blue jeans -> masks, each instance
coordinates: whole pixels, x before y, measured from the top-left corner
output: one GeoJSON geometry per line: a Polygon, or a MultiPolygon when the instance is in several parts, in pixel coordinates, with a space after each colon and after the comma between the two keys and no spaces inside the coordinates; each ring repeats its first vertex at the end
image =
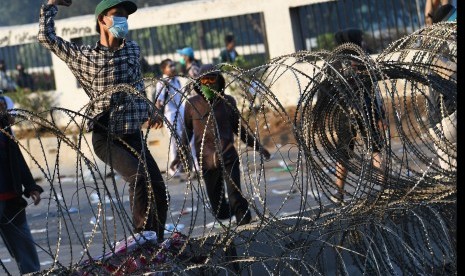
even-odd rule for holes
{"type": "Polygon", "coordinates": [[[35,272],[40,270],[40,264],[34,242],[27,222],[25,212],[19,212],[15,219],[11,221],[4,216],[4,210],[8,207],[8,204],[16,203],[18,201],[0,201],[0,233],[4,242],[6,245],[9,252],[16,261],[21,274],[35,272]]]}

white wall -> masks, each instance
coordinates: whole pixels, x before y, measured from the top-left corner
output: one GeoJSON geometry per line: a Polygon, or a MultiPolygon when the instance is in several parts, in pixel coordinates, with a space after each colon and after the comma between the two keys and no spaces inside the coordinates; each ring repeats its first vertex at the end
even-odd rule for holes
{"type": "MultiPolygon", "coordinates": [[[[208,0],[197,0],[155,7],[141,8],[133,15],[129,17],[129,23],[130,29],[136,29],[234,16],[252,13],[263,13],[265,22],[269,57],[273,58],[295,52],[294,38],[291,23],[290,8],[321,2],[326,2],[327,0],[208,0]]],[[[52,54],[52,59],[57,90],[55,94],[60,106],[72,110],[79,111],[88,103],[88,99],[83,90],[77,87],[76,79],[64,62],[52,54]]],[[[56,21],[56,34],[67,40],[96,34],[95,29],[95,15],[85,15],[56,21]]],[[[0,27],[0,47],[35,42],[38,31],[38,23],[25,25],[9,27],[0,27]]],[[[306,85],[306,80],[297,83],[292,73],[288,71],[270,88],[284,106],[296,105],[299,97],[300,86],[306,85]]],[[[162,170],[166,164],[168,137],[165,131],[153,131],[149,138],[150,149],[162,170]]],[[[76,155],[73,149],[65,146],[61,149],[60,158],[60,167],[63,172],[73,174],[75,167],[76,155]]],[[[45,146],[47,160],[54,160],[56,144],[56,140],[49,138],[45,146]]],[[[29,145],[28,150],[35,156],[42,156],[42,152],[34,152],[41,147],[35,145],[37,141],[21,141],[25,145],[29,145]]],[[[28,161],[35,174],[40,174],[37,167],[30,158],[28,161]]],[[[74,1],[72,8],[78,8],[80,1],[74,1]]],[[[46,163],[43,156],[39,162],[42,166],[46,163]]],[[[66,9],[66,7],[59,7],[59,9],[66,9]]]]}
{"type": "MultiPolygon", "coordinates": [[[[234,16],[245,14],[262,12],[264,16],[270,58],[276,57],[294,52],[295,48],[289,8],[321,2],[325,2],[327,0],[253,0],[253,2],[249,0],[200,0],[183,2],[162,6],[141,8],[133,15],[129,17],[129,25],[131,29],[136,29],[218,18],[234,16]]],[[[54,67],[58,101],[62,107],[75,110],[81,109],[88,100],[82,89],[77,88],[75,77],[63,62],[53,55],[52,59],[54,67]]],[[[67,40],[84,36],[95,35],[95,15],[85,15],[56,21],[56,34],[67,40]]],[[[0,46],[21,44],[35,41],[38,30],[38,24],[29,24],[27,25],[0,28],[0,46]]],[[[289,89],[284,88],[280,89],[276,86],[275,92],[278,97],[291,104],[297,99],[298,95],[289,95],[289,89]]],[[[77,8],[80,3],[76,0],[70,8],[77,8]]],[[[67,7],[59,7],[59,9],[67,9],[67,7]]]]}

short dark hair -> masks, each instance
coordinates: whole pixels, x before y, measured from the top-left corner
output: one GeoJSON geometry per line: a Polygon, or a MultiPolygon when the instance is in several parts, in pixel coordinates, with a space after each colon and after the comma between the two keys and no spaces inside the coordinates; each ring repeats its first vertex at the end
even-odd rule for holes
{"type": "MultiPolygon", "coordinates": [[[[98,17],[97,15],[96,22],[96,31],[99,35],[100,33],[100,29],[99,24],[98,17]]],[[[102,15],[106,16],[107,13],[109,9],[104,10],[99,16],[102,15]]]]}
{"type": "Polygon", "coordinates": [[[172,60],[168,58],[166,59],[164,59],[160,64],[160,68],[162,71],[167,67],[170,62],[171,64],[172,60]]]}
{"type": "Polygon", "coordinates": [[[226,45],[227,44],[228,44],[234,41],[235,38],[233,34],[227,34],[224,39],[226,45]]]}
{"type": "Polygon", "coordinates": [[[361,47],[362,45],[363,38],[363,34],[362,30],[358,29],[344,29],[346,30],[341,30],[337,32],[336,32],[334,37],[337,44],[340,45],[346,43],[353,43],[361,47]]]}

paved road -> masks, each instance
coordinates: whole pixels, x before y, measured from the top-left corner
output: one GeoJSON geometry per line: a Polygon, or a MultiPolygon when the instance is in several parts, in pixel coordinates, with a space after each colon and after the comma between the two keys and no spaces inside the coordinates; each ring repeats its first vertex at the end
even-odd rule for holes
{"type": "MultiPolygon", "coordinates": [[[[129,200],[126,184],[116,175],[116,186],[120,196],[120,200],[114,204],[121,204],[127,212],[115,212],[110,203],[110,197],[102,195],[106,202],[101,205],[94,191],[98,188],[102,194],[106,193],[101,182],[96,186],[93,181],[84,181],[80,180],[77,186],[75,177],[66,177],[61,180],[61,185],[54,183],[53,190],[44,182],[40,183],[45,189],[42,202],[37,206],[29,205],[27,209],[28,219],[33,236],[38,245],[38,252],[43,269],[50,267],[56,257],[59,262],[66,266],[80,260],[85,244],[90,244],[88,253],[92,256],[98,256],[102,254],[102,232],[109,236],[112,241],[121,239],[125,235],[123,230],[129,230],[129,200]]],[[[249,199],[252,199],[258,212],[267,216],[281,216],[317,206],[318,202],[314,199],[320,197],[322,204],[330,204],[329,200],[320,192],[301,184],[302,178],[294,179],[296,173],[295,166],[292,162],[296,162],[298,153],[296,148],[282,148],[283,157],[276,154],[272,160],[265,163],[265,171],[266,185],[261,181],[259,186],[257,178],[260,174],[252,172],[244,175],[250,177],[248,181],[243,181],[242,187],[249,199]],[[298,185],[292,183],[297,183],[306,188],[303,192],[298,191],[298,185]],[[283,166],[283,159],[290,167],[283,166]]],[[[221,231],[221,227],[205,209],[203,204],[198,198],[199,187],[196,180],[190,186],[183,175],[179,178],[165,180],[171,197],[170,206],[170,217],[168,223],[176,224],[181,232],[195,236],[221,231]]],[[[0,257],[7,268],[13,275],[17,274],[17,266],[0,240],[0,257]]],[[[401,151],[398,146],[394,145],[393,151],[401,151]]],[[[330,173],[331,168],[321,169],[326,173],[330,173]]],[[[114,195],[114,189],[110,188],[110,193],[114,195]]],[[[107,178],[107,183],[111,183],[111,178],[107,178]]],[[[105,247],[108,253],[108,243],[105,247]]],[[[254,169],[252,165],[248,168],[254,169]]]]}

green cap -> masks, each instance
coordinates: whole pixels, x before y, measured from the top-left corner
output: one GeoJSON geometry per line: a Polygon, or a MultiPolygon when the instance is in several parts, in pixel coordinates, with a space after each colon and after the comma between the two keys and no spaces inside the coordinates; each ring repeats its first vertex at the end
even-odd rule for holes
{"type": "Polygon", "coordinates": [[[115,6],[120,5],[124,7],[128,13],[128,15],[133,13],[137,10],[137,6],[134,2],[125,0],[102,0],[96,7],[95,12],[95,16],[96,18],[104,11],[115,6]]]}

